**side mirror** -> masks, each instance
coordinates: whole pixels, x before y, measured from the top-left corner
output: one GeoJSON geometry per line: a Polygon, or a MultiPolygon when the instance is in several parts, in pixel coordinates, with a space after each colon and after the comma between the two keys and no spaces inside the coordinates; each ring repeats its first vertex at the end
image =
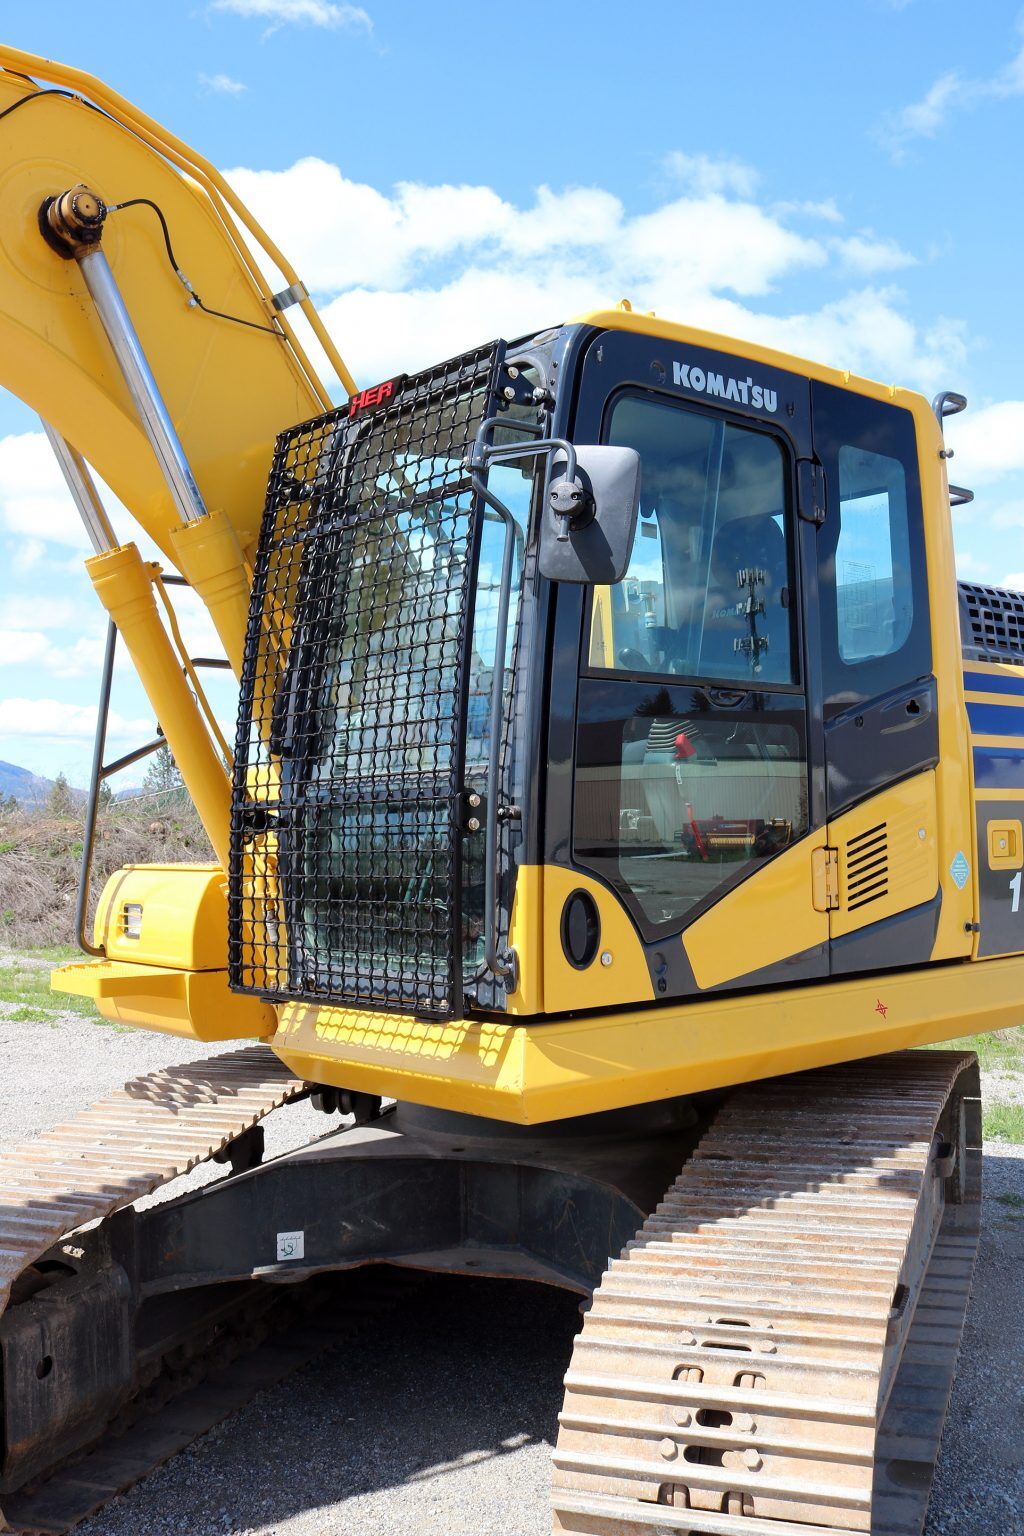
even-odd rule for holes
{"type": "Polygon", "coordinates": [[[584,445],[576,448],[576,474],[573,480],[566,478],[566,454],[554,454],[540,522],[539,563],[541,574],[551,580],[576,584],[611,585],[620,582],[627,571],[634,538],[639,505],[641,464],[639,453],[632,448],[607,445],[584,445]]]}

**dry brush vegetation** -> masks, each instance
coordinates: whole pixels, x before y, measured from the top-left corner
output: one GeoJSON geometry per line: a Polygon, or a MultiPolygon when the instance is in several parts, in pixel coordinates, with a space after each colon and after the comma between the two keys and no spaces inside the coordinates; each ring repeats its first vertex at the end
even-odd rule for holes
{"type": "MultiPolygon", "coordinates": [[[[44,948],[75,943],[76,898],[84,834],[84,809],[69,804],[63,811],[7,808],[0,817],[0,947],[11,949],[44,948]]],[[[92,876],[93,906],[108,876],[127,863],[200,862],[213,857],[206,836],[188,797],[181,792],[163,796],[111,802],[99,812],[92,876]]]]}

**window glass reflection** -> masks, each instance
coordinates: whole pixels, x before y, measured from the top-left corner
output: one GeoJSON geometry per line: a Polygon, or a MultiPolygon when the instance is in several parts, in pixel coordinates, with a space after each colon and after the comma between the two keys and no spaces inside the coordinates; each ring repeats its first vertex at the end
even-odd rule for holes
{"type": "Polygon", "coordinates": [[[796,681],[791,569],[787,524],[783,450],[772,436],[674,404],[626,395],[614,407],[607,440],[638,449],[642,460],[641,511],[628,573],[621,584],[597,590],[593,604],[589,662],[595,668],[786,684],[796,681]]]}

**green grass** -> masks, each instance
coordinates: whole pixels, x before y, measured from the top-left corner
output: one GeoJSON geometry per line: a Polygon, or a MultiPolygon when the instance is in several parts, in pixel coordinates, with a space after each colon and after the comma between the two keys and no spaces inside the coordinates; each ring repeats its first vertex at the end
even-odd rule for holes
{"type": "Polygon", "coordinates": [[[985,1139],[996,1139],[1018,1144],[1024,1144],[1024,1104],[995,1103],[983,1111],[983,1135],[985,1139]]]}
{"type": "Polygon", "coordinates": [[[982,1070],[998,1069],[1024,1072],[1024,1025],[1002,1031],[955,1038],[926,1048],[931,1049],[973,1051],[977,1053],[982,1070]]]}
{"type": "Polygon", "coordinates": [[[995,1197],[998,1202],[1014,1211],[1024,1211],[1024,1196],[1016,1192],[1008,1192],[1000,1194],[995,1197]]]}
{"type": "Polygon", "coordinates": [[[85,958],[77,946],[69,944],[58,944],[49,946],[19,949],[18,954],[26,958],[46,960],[55,964],[77,959],[81,960],[85,958]]]}
{"type": "MultiPolygon", "coordinates": [[[[72,995],[50,992],[50,971],[44,966],[23,964],[18,957],[13,964],[0,967],[0,1001],[17,1004],[13,1014],[6,1015],[15,1022],[34,1023],[55,1023],[59,1015],[70,1013],[102,1023],[107,1021],[102,1020],[90,1000],[72,995]]],[[[59,955],[49,951],[27,952],[27,957],[57,962],[78,952],[63,946],[59,955]]]]}
{"type": "MultiPolygon", "coordinates": [[[[925,1048],[934,1049],[972,1051],[976,1053],[983,1071],[996,1071],[1016,1076],[1024,1087],[1024,1025],[997,1032],[960,1037],[925,1048]]],[[[1001,1102],[992,1098],[992,1089],[986,1090],[983,1082],[983,1135],[985,1139],[996,1139],[1024,1145],[1024,1105],[1001,1102]]]]}

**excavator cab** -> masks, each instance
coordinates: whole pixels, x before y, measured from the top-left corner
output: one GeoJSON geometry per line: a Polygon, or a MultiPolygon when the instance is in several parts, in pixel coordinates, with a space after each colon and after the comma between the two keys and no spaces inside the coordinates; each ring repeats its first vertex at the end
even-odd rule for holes
{"type": "Polygon", "coordinates": [[[440,1021],[503,1015],[534,1018],[818,979],[836,971],[904,965],[970,949],[955,915],[942,933],[939,872],[971,830],[937,817],[941,708],[956,705],[959,673],[933,664],[957,645],[955,612],[932,614],[922,462],[942,441],[932,412],[857,380],[840,387],[619,310],[512,344],[496,343],[417,375],[389,380],[278,439],[256,560],[234,769],[229,923],[231,985],[281,1004],[440,1021]],[[842,881],[828,853],[834,828],[844,833],[842,881]]]}

